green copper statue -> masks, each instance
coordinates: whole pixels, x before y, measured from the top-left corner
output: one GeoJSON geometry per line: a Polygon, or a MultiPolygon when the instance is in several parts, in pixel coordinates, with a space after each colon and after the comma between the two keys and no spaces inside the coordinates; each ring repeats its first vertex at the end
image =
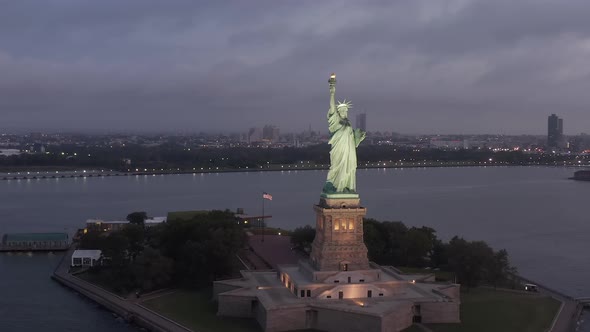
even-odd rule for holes
{"type": "Polygon", "coordinates": [[[329,80],[330,90],[330,108],[327,116],[329,125],[330,137],[329,144],[331,145],[330,156],[330,168],[323,191],[325,194],[340,193],[356,193],[356,171],[357,165],[356,148],[366,136],[365,132],[359,129],[353,129],[348,118],[348,109],[353,107],[348,101],[340,102],[336,106],[335,97],[335,91],[336,81],[335,74],[332,74],[329,80]]]}

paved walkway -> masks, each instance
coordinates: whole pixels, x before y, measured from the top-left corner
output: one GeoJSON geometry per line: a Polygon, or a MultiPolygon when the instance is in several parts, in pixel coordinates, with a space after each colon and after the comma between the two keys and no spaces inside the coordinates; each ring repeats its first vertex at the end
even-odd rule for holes
{"type": "Polygon", "coordinates": [[[144,307],[137,303],[128,300],[72,275],[68,272],[72,254],[75,248],[73,247],[67,251],[62,261],[54,272],[54,278],[66,286],[80,292],[97,302],[108,307],[108,305],[114,308],[119,308],[122,312],[126,312],[128,317],[134,317],[144,321],[150,324],[151,328],[145,327],[151,330],[158,331],[181,332],[190,332],[193,331],[155,312],[144,307]],[[105,302],[108,304],[101,303],[105,302]]]}
{"type": "Polygon", "coordinates": [[[578,303],[574,300],[561,294],[551,290],[538,285],[541,293],[551,296],[563,302],[555,322],[550,332],[572,332],[576,322],[579,311],[578,310],[578,303]]]}
{"type": "Polygon", "coordinates": [[[256,254],[253,250],[249,249],[242,249],[237,255],[248,265],[248,269],[255,270],[266,270],[271,269],[271,266],[256,254]]]}
{"type": "Polygon", "coordinates": [[[254,235],[248,237],[248,244],[258,256],[274,269],[276,269],[278,264],[297,264],[301,257],[294,251],[290,249],[292,247],[289,236],[272,235],[254,235]]]}
{"type": "Polygon", "coordinates": [[[578,302],[571,297],[551,288],[519,275],[512,275],[524,283],[529,283],[536,284],[539,290],[539,293],[552,297],[562,302],[562,306],[560,308],[556,318],[554,319],[553,324],[549,332],[573,332],[580,313],[580,307],[578,302]]]}

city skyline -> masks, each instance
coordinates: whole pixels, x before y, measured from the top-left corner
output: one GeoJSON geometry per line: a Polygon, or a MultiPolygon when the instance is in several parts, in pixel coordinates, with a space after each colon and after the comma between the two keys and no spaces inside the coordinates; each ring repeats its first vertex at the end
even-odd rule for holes
{"type": "Polygon", "coordinates": [[[586,109],[590,99],[585,92],[590,84],[586,68],[590,27],[584,14],[590,7],[584,0],[564,3],[529,1],[454,1],[436,2],[410,1],[357,3],[353,2],[242,3],[130,1],[122,4],[114,1],[48,2],[40,11],[38,3],[22,1],[6,4],[0,14],[0,71],[0,101],[1,129],[13,130],[128,132],[239,132],[271,122],[287,133],[307,130],[309,118],[321,123],[328,106],[328,91],[322,92],[330,72],[338,73],[338,96],[352,100],[357,109],[370,115],[370,130],[406,133],[542,135],[546,132],[545,118],[556,111],[568,121],[567,136],[587,132],[590,116],[586,109]]]}

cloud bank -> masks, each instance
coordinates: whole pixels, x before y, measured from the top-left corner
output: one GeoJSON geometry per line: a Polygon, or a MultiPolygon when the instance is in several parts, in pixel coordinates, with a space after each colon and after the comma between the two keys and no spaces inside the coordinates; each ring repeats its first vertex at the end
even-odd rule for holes
{"type": "Polygon", "coordinates": [[[548,115],[555,112],[564,118],[566,134],[587,133],[590,122],[590,26],[588,1],[508,0],[373,1],[225,1],[75,0],[33,1],[22,0],[3,3],[0,20],[0,127],[118,131],[133,130],[156,131],[245,131],[248,127],[276,124],[284,131],[297,131],[309,127],[324,130],[328,99],[327,78],[332,71],[338,74],[337,96],[353,100],[356,110],[367,112],[369,130],[409,133],[469,133],[544,134],[548,115]]]}

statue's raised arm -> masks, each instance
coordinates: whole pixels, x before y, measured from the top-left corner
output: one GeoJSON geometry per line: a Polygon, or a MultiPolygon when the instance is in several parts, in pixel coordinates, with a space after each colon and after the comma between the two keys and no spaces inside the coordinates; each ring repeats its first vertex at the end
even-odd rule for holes
{"type": "Polygon", "coordinates": [[[356,171],[357,165],[356,148],[365,137],[364,132],[357,130],[353,130],[348,117],[348,110],[353,106],[348,102],[344,101],[336,105],[335,96],[335,91],[336,79],[335,74],[331,74],[329,81],[330,89],[330,108],[328,114],[329,131],[331,136],[329,142],[331,146],[330,153],[330,169],[328,173],[327,180],[323,190],[324,194],[356,194],[356,171]]]}
{"type": "Polygon", "coordinates": [[[333,114],[336,112],[335,90],[336,82],[336,74],[332,73],[329,80],[330,90],[330,106],[328,114],[328,118],[333,114]]]}

